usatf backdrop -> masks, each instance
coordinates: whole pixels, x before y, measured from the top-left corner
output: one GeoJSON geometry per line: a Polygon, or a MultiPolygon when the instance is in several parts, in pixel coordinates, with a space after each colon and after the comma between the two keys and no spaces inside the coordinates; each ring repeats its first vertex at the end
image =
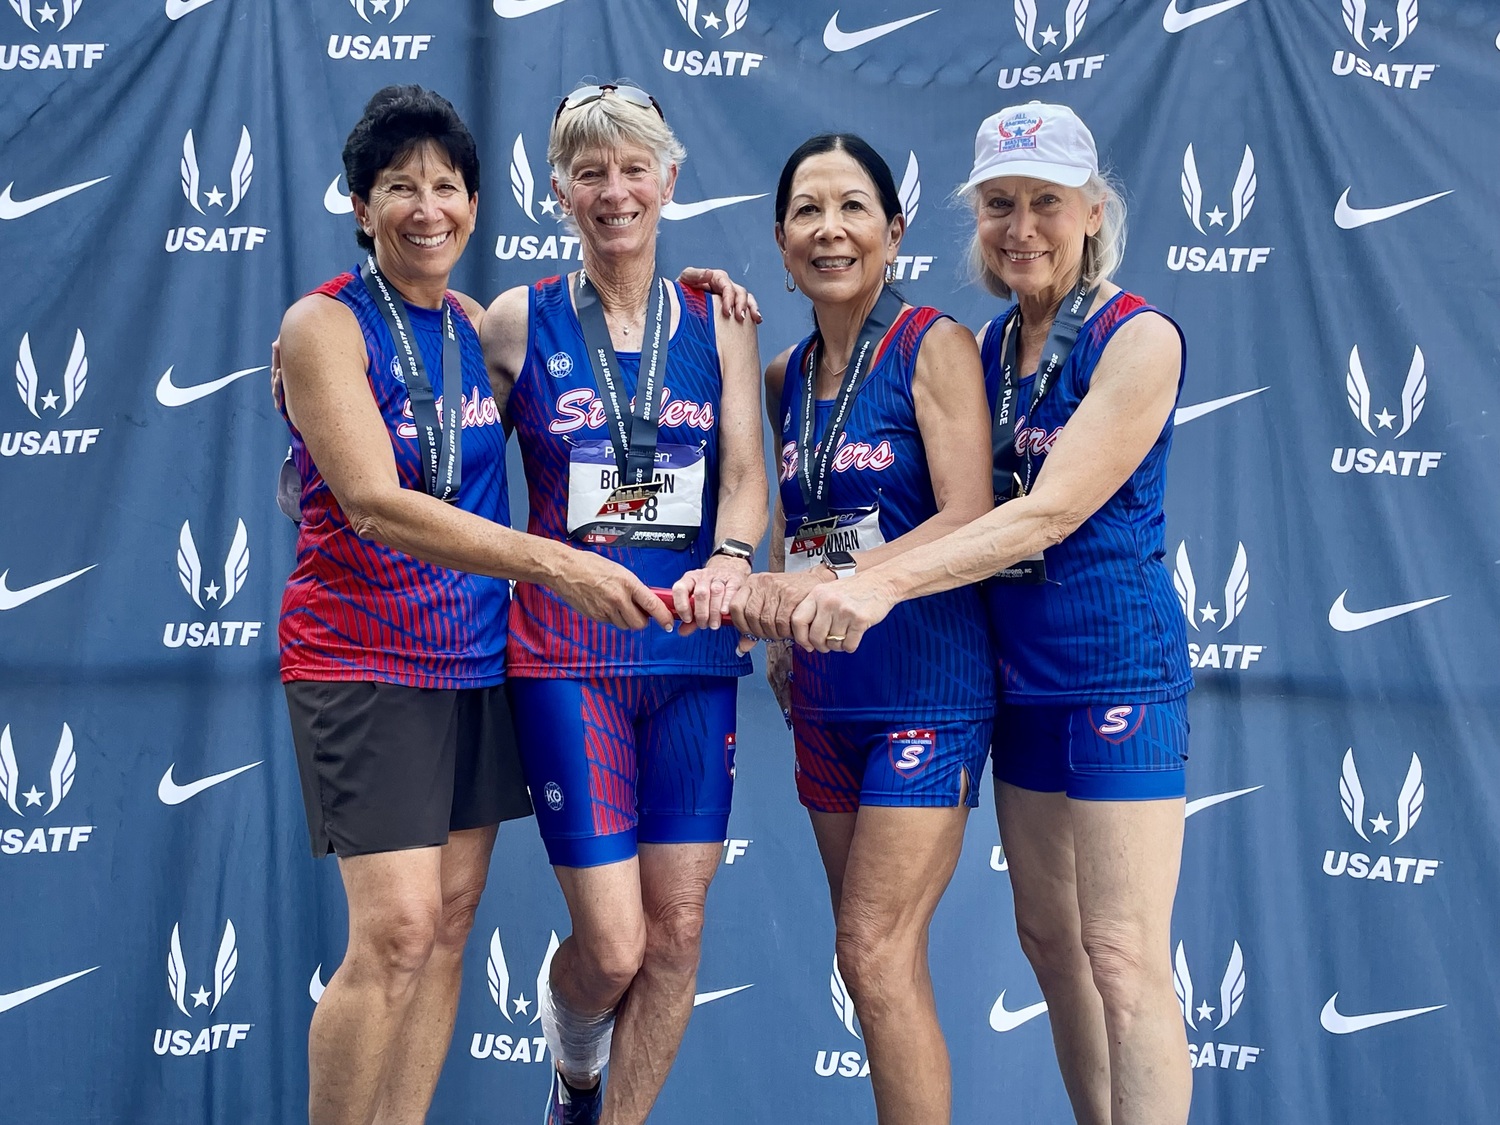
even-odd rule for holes
{"type": "MultiPolygon", "coordinates": [[[[554,105],[581,76],[630,77],[656,93],[689,153],[662,231],[663,267],[721,265],[758,293],[768,358],[807,331],[807,303],[783,291],[770,200],[785,154],[817,130],[856,130],[893,166],[910,222],[897,269],[905,294],[978,326],[1000,306],[961,280],[967,216],[950,202],[983,115],[1030,97],[1076,106],[1129,190],[1131,239],[1120,281],[1177,316],[1187,330],[1189,366],[1170,478],[1168,548],[1196,665],[1186,851],[1170,949],[1194,1068],[1197,1123],[1484,1122],[1500,1119],[1495,902],[1500,901],[1500,782],[1496,691],[1500,654],[1497,304],[1500,300],[1500,9],[1486,0],[953,0],[526,0],[12,0],[0,12],[0,239],[6,280],[0,358],[17,376],[0,391],[0,1075],[8,1123],[291,1123],[306,1111],[306,1026],[346,939],[336,863],[310,860],[278,673],[274,622],[295,539],[272,494],[287,435],[267,393],[268,345],[289,302],[359,258],[338,152],[369,94],[387,82],[421,82],[450,96],[478,137],[485,169],[478,228],[454,281],[477,298],[577,266],[579,243],[561,226],[544,156],[554,105]]],[[[697,1011],[655,1118],[666,1123],[873,1122],[861,1033],[834,968],[825,884],[793,783],[789,737],[759,676],[741,694],[739,794],[710,908],[697,1011]]],[[[933,968],[954,1065],[956,1123],[1067,1120],[1041,996],[1015,939],[1006,869],[987,796],[934,929],[933,968]]],[[[469,952],[455,1034],[432,1121],[513,1123],[538,1117],[549,1077],[535,1002],[539,971],[568,923],[531,821],[504,827],[469,952]]]]}

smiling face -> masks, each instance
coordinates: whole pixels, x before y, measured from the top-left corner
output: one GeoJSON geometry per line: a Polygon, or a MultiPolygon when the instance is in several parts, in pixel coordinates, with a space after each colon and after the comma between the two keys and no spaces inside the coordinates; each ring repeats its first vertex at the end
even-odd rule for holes
{"type": "Polygon", "coordinates": [[[840,149],[809,156],[794,172],[785,212],[776,232],[785,265],[798,286],[816,304],[840,304],[868,299],[883,286],[886,267],[895,261],[905,224],[902,217],[886,218],[873,180],[859,163],[840,149]]]}
{"type": "Polygon", "coordinates": [[[1050,296],[1070,288],[1082,270],[1085,236],[1097,234],[1103,222],[1104,202],[1090,204],[1083,190],[1023,177],[1003,177],[982,182],[976,190],[977,234],[986,266],[1017,294],[1023,296],[1050,296]]]}
{"type": "Polygon", "coordinates": [[[566,189],[555,176],[552,185],[565,213],[574,220],[588,253],[593,257],[628,258],[634,256],[654,257],[657,229],[663,204],[671,199],[677,172],[676,164],[669,166],[664,180],[658,155],[645,146],[626,142],[611,148],[587,148],[573,158],[568,169],[566,189]]]}
{"type": "Polygon", "coordinates": [[[430,141],[415,147],[406,157],[380,170],[366,200],[354,196],[356,221],[374,241],[377,264],[397,282],[444,285],[475,227],[478,195],[469,195],[462,174],[452,166],[443,148],[430,141]]]}

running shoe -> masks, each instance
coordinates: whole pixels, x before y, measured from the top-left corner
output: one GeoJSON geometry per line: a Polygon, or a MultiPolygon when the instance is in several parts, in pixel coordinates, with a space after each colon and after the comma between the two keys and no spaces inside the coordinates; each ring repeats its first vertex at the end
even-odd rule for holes
{"type": "Polygon", "coordinates": [[[602,1079],[590,1091],[577,1091],[565,1082],[560,1072],[554,1067],[544,1125],[597,1125],[601,1117],[603,1088],[602,1079]]]}

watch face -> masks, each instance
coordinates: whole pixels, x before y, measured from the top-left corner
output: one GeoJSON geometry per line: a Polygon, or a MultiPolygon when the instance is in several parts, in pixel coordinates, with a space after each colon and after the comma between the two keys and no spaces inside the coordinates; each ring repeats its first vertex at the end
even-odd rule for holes
{"type": "Polygon", "coordinates": [[[734,539],[726,539],[715,548],[713,553],[725,555],[736,558],[747,560],[753,558],[754,550],[751,545],[734,539]]]}
{"type": "Polygon", "coordinates": [[[852,554],[844,549],[826,552],[824,556],[824,561],[831,568],[837,570],[855,568],[856,562],[852,554]]]}

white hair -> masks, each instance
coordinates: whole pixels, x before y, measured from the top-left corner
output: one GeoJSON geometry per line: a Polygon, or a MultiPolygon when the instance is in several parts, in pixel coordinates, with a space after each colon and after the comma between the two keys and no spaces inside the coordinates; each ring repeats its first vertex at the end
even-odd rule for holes
{"type": "MultiPolygon", "coordinates": [[[[1085,236],[1082,257],[1082,280],[1091,287],[1111,278],[1122,262],[1126,243],[1127,217],[1122,188],[1111,174],[1095,173],[1078,191],[1082,192],[1089,207],[1103,202],[1103,216],[1099,232],[1085,236]]],[[[1012,289],[986,264],[976,228],[969,241],[967,253],[969,279],[1004,301],[1013,298],[1012,289]]],[[[980,192],[977,186],[960,194],[972,208],[978,209],[980,192]]]]}
{"type": "Polygon", "coordinates": [[[686,156],[686,149],[656,111],[613,96],[605,96],[573,109],[565,110],[554,122],[550,132],[547,159],[561,188],[567,190],[573,160],[581,153],[592,148],[610,150],[629,144],[644,146],[656,156],[662,180],[666,179],[672,165],[681,166],[686,156]]]}

